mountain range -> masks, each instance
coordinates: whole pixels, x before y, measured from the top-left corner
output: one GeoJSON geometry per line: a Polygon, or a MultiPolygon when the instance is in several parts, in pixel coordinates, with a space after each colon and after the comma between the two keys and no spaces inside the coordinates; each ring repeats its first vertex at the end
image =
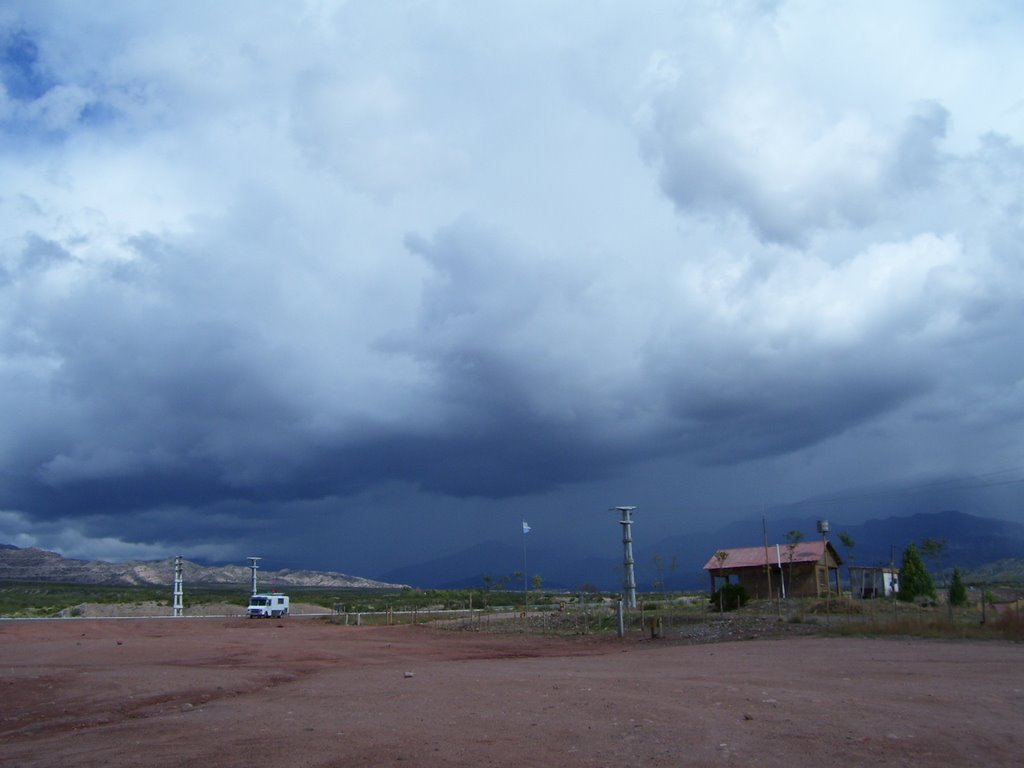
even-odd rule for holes
{"type": "MultiPolygon", "coordinates": [[[[843,565],[888,565],[892,559],[898,567],[907,544],[929,538],[946,542],[944,552],[927,563],[933,572],[941,572],[957,566],[967,570],[1003,559],[1024,558],[1024,524],[950,511],[873,519],[848,526],[832,520],[829,538],[843,559],[843,565]],[[855,546],[847,548],[839,538],[845,533],[855,546]]],[[[702,588],[708,583],[703,567],[718,549],[763,545],[767,527],[769,546],[785,545],[788,531],[801,531],[807,540],[817,538],[817,518],[794,517],[769,521],[767,526],[759,519],[737,521],[714,530],[670,537],[649,543],[642,540],[642,532],[635,529],[633,546],[637,584],[642,591],[651,590],[655,582],[663,582],[666,589],[678,590],[702,588]]],[[[508,542],[485,542],[451,555],[389,571],[380,577],[386,580],[431,587],[454,588],[479,587],[487,583],[521,589],[524,550],[508,542]]],[[[590,584],[604,590],[618,589],[622,582],[622,547],[611,540],[606,558],[576,553],[569,546],[528,551],[527,573],[542,575],[542,584],[551,588],[575,589],[590,584]]]]}
{"type": "MultiPolygon", "coordinates": [[[[22,548],[0,543],[0,579],[13,580],[45,581],[82,584],[163,586],[172,584],[174,576],[174,559],[117,563],[68,559],[56,553],[34,548],[22,548]]],[[[406,586],[341,573],[300,570],[284,570],[272,571],[259,569],[259,586],[276,587],[328,587],[353,589],[370,588],[400,588],[406,586]]],[[[251,583],[251,569],[244,565],[206,566],[183,559],[183,573],[186,583],[209,585],[228,585],[235,584],[248,589],[251,583]]]]}
{"type": "MultiPolygon", "coordinates": [[[[259,584],[274,587],[399,588],[410,585],[420,588],[523,588],[523,561],[531,585],[538,574],[544,588],[573,590],[592,587],[602,590],[617,590],[622,584],[622,545],[610,540],[606,557],[573,547],[572,542],[545,548],[519,547],[508,542],[487,541],[452,554],[389,571],[374,579],[333,572],[302,570],[259,571],[259,584]]],[[[846,565],[899,564],[907,544],[928,538],[945,542],[944,551],[927,562],[933,572],[945,572],[955,567],[983,570],[998,562],[1024,558],[1024,524],[950,511],[873,519],[849,526],[832,520],[829,537],[846,565]],[[854,543],[848,548],[841,539],[854,543]]],[[[647,542],[633,534],[636,582],[641,591],[653,591],[661,584],[669,590],[691,590],[708,586],[703,566],[717,550],[763,545],[767,528],[769,546],[785,545],[787,532],[800,531],[806,539],[818,538],[816,518],[794,517],[763,522],[760,518],[734,522],[719,528],[647,542]]],[[[56,553],[0,544],[0,579],[33,580],[92,584],[167,585],[173,582],[174,559],[113,563],[67,559],[56,553]]],[[[248,588],[252,571],[245,565],[210,566],[184,561],[186,584],[236,584],[248,588]]]]}

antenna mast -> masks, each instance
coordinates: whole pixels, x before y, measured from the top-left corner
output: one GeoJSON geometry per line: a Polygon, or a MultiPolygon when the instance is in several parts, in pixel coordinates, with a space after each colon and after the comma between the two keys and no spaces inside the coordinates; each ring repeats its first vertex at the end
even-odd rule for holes
{"type": "Polygon", "coordinates": [[[610,511],[617,511],[621,514],[620,525],[622,524],[624,556],[624,574],[623,595],[626,606],[632,609],[636,609],[636,584],[634,570],[634,560],[633,556],[631,526],[633,521],[631,515],[636,506],[616,506],[610,511]]]}
{"type": "Polygon", "coordinates": [[[173,609],[172,616],[177,617],[183,616],[183,559],[181,555],[175,556],[174,569],[173,600],[173,609]]]}
{"type": "Polygon", "coordinates": [[[248,560],[250,561],[251,577],[251,594],[253,595],[257,594],[257,571],[259,567],[257,562],[263,558],[249,555],[248,560]]]}

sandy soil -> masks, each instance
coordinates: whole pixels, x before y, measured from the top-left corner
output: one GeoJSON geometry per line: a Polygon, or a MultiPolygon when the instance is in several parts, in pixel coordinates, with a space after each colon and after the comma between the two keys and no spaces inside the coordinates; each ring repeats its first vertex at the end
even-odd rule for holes
{"type": "Polygon", "coordinates": [[[564,638],[445,630],[421,626],[365,627],[332,625],[320,619],[293,617],[279,621],[212,618],[24,621],[0,621],[0,766],[395,766],[1018,766],[1024,754],[1024,646],[1000,643],[791,637],[696,645],[672,638],[581,636],[564,638]]]}

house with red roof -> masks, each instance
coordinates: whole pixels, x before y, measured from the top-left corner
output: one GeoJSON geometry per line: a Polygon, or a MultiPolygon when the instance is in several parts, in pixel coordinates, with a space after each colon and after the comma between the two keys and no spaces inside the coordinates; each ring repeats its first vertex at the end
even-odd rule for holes
{"type": "Polygon", "coordinates": [[[828,541],[807,541],[794,544],[782,544],[717,550],[703,567],[710,575],[712,593],[724,584],[737,583],[743,586],[752,599],[776,598],[780,596],[817,597],[840,593],[840,579],[839,568],[842,562],[835,548],[828,541]]]}

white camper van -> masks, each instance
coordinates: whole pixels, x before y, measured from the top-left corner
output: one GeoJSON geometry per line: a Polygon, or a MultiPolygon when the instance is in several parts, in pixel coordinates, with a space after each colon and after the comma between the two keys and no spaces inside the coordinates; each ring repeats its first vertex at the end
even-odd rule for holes
{"type": "Polygon", "coordinates": [[[251,596],[247,610],[248,618],[263,617],[269,617],[276,618],[287,615],[289,611],[289,599],[287,595],[277,593],[255,594],[251,596]]]}

